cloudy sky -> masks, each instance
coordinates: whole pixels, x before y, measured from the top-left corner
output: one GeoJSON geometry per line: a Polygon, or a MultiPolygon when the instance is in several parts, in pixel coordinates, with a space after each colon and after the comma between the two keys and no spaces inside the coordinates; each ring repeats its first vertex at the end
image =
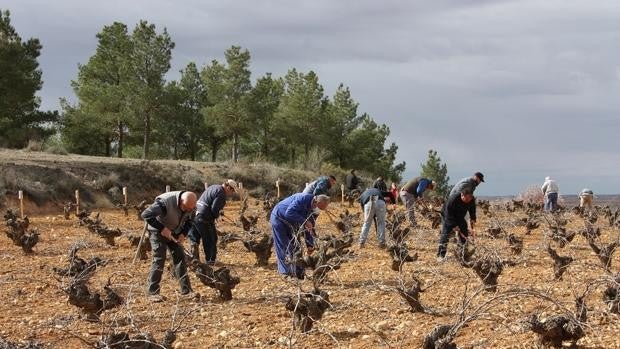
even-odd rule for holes
{"type": "Polygon", "coordinates": [[[60,97],[74,97],[68,83],[77,76],[77,63],[85,63],[96,48],[95,34],[105,25],[119,20],[132,28],[141,18],[167,28],[176,45],[169,79],[177,79],[179,70],[192,60],[201,65],[215,58],[221,59],[225,49],[234,44],[250,49],[254,79],[268,72],[283,76],[291,66],[303,71],[315,70],[328,94],[332,93],[340,82],[350,87],[354,97],[360,104],[359,110],[390,126],[392,131],[391,140],[399,144],[399,160],[408,162],[406,178],[417,174],[429,148],[436,149],[448,168],[452,182],[479,170],[485,174],[486,182],[476,191],[480,195],[515,194],[530,185],[541,185],[545,176],[554,176],[564,194],[574,194],[588,186],[597,193],[620,193],[620,1],[498,0],[375,1],[367,0],[241,1],[165,0],[119,1],[56,0],[52,1],[4,0],[0,6],[11,11],[13,24],[23,38],[38,37],[44,46],[40,60],[45,85],[40,93],[43,109],[58,109],[60,97]]]}

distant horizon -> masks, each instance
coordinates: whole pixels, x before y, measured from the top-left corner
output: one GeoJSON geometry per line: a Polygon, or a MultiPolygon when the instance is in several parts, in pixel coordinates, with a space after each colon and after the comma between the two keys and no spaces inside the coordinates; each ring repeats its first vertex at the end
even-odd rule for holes
{"type": "MultiPolygon", "coordinates": [[[[476,196],[479,198],[498,198],[515,197],[519,195],[520,194],[508,194],[504,195],[484,195],[476,196]]],[[[620,193],[616,193],[618,194],[595,194],[594,197],[613,197],[617,196],[620,197],[620,193]]],[[[564,194],[560,193],[559,196],[562,197],[579,197],[579,194],[564,194]]]]}

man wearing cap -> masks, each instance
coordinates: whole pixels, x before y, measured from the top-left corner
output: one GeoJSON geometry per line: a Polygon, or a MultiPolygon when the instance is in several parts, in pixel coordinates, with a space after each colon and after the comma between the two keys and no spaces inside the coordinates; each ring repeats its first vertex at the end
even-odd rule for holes
{"type": "MultiPolygon", "coordinates": [[[[443,208],[443,216],[442,229],[440,235],[437,257],[438,262],[444,262],[447,250],[447,246],[450,235],[455,228],[459,228],[458,244],[464,244],[469,237],[469,231],[465,217],[468,212],[471,203],[475,199],[472,192],[469,188],[465,188],[461,191],[450,195],[443,208]]],[[[475,216],[470,216],[471,221],[475,221],[476,217],[475,216]]]]}
{"type": "Polygon", "coordinates": [[[544,196],[544,210],[547,212],[551,212],[557,209],[557,202],[558,198],[559,188],[556,181],[547,176],[541,188],[541,190],[544,196]]]}
{"type": "Polygon", "coordinates": [[[217,251],[217,243],[218,239],[215,224],[215,220],[219,218],[226,203],[226,199],[234,194],[238,187],[236,182],[232,179],[228,179],[221,185],[211,185],[203,192],[198,201],[196,216],[193,226],[189,233],[190,247],[193,259],[200,260],[199,255],[199,245],[202,240],[206,263],[212,265],[216,263],[217,251]]]}
{"type": "MultiPolygon", "coordinates": [[[[467,177],[462,179],[456,183],[449,194],[449,198],[458,193],[462,192],[466,189],[470,191],[472,195],[479,184],[484,181],[484,176],[481,172],[477,172],[471,177],[467,177]]],[[[474,196],[473,199],[467,204],[469,205],[468,210],[470,221],[471,229],[474,229],[476,221],[476,200],[474,196]]]]}
{"type": "Polygon", "coordinates": [[[304,279],[304,267],[296,264],[296,258],[299,254],[301,249],[301,243],[298,237],[303,236],[306,244],[308,253],[311,254],[314,249],[314,230],[316,222],[315,217],[319,210],[325,210],[330,202],[330,197],[325,195],[314,196],[311,194],[301,193],[297,193],[281,201],[273,208],[270,219],[277,262],[278,273],[300,279],[304,279]],[[303,235],[298,235],[298,233],[303,233],[303,235]]]}
{"type": "Polygon", "coordinates": [[[329,195],[329,190],[335,185],[337,181],[335,176],[332,175],[328,176],[321,176],[316,180],[308,184],[303,191],[303,193],[315,195],[329,195]]]}
{"type": "Polygon", "coordinates": [[[423,197],[424,192],[428,189],[433,191],[435,187],[435,182],[429,179],[421,177],[416,177],[407,182],[400,190],[400,196],[406,208],[407,219],[412,227],[418,226],[415,219],[414,208],[415,202],[423,197]]]}
{"type": "Polygon", "coordinates": [[[154,203],[142,212],[141,216],[146,222],[153,254],[153,258],[148,280],[148,289],[149,299],[154,302],[160,302],[164,300],[160,293],[160,284],[166,257],[166,251],[170,250],[174,266],[174,273],[180,282],[181,294],[188,295],[192,292],[184,256],[184,251],[181,244],[190,229],[191,223],[191,216],[196,206],[196,194],[188,191],[172,191],[160,195],[156,198],[154,203]]]}

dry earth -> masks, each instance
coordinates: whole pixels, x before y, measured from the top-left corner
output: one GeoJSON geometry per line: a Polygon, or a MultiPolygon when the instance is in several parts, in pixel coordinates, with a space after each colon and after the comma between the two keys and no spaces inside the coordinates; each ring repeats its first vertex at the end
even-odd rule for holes
{"type": "MultiPolygon", "coordinates": [[[[218,300],[216,291],[203,286],[192,274],[192,287],[203,296],[199,302],[179,298],[177,284],[168,271],[163,275],[162,292],[168,299],[163,303],[149,303],[145,297],[144,288],[150,261],[132,262],[134,250],[124,238],[117,238],[117,247],[110,247],[100,238],[79,226],[75,217],[65,221],[61,213],[31,217],[31,226],[41,231],[41,241],[35,246],[33,255],[26,255],[2,233],[0,237],[0,282],[3,298],[0,304],[0,337],[18,343],[32,340],[51,348],[89,348],[111,330],[122,330],[134,335],[147,331],[160,341],[166,330],[178,325],[178,337],[174,348],[241,347],[290,347],[311,348],[334,347],[370,348],[381,347],[421,347],[424,338],[436,325],[453,323],[458,320],[465,300],[472,301],[464,315],[493,297],[516,287],[536,290],[556,300],[557,304],[537,298],[523,296],[498,300],[482,318],[468,323],[459,331],[455,341],[460,348],[531,348],[536,346],[536,335],[523,329],[523,320],[534,312],[541,313],[543,317],[562,312],[561,307],[574,311],[574,297],[583,293],[587,284],[592,284],[586,299],[588,318],[585,337],[578,341],[579,348],[620,348],[620,315],[610,314],[602,300],[603,285],[591,282],[605,278],[606,274],[583,237],[579,235],[563,249],[556,248],[560,254],[575,257],[561,281],[554,281],[551,257],[544,250],[543,226],[525,236],[525,228],[511,226],[511,221],[526,214],[501,211],[496,218],[508,231],[524,238],[525,245],[521,256],[512,256],[505,240],[485,236],[482,232],[491,220],[480,213],[477,245],[495,249],[504,258],[515,262],[515,266],[505,267],[496,293],[481,291],[481,283],[472,270],[461,267],[452,255],[445,264],[435,261],[437,229],[430,229],[430,222],[420,218],[421,225],[408,240],[411,248],[419,254],[419,261],[405,264],[403,273],[391,271],[389,254],[377,247],[374,231],[365,250],[354,247],[354,257],[332,273],[322,289],[329,293],[331,307],[310,333],[302,334],[292,329],[292,314],[284,308],[287,297],[296,295],[299,290],[310,291],[312,286],[308,279],[298,284],[283,279],[276,273],[273,255],[268,267],[255,267],[255,256],[238,241],[218,250],[220,260],[242,279],[233,293],[233,300],[226,302],[218,300]],[[87,322],[79,314],[78,309],[70,305],[62,288],[67,282],[53,272],[52,267],[65,267],[69,249],[76,243],[85,244],[78,254],[85,259],[98,256],[108,261],[90,280],[89,287],[100,292],[110,277],[113,287],[125,300],[125,306],[103,312],[100,322],[87,322]],[[428,289],[421,296],[422,304],[441,314],[413,313],[394,289],[401,281],[410,285],[413,271],[428,289]]],[[[144,224],[131,214],[126,218],[120,210],[106,210],[100,215],[107,225],[138,233],[144,224]]],[[[603,232],[601,241],[608,242],[619,238],[619,230],[599,220],[603,232]]],[[[252,203],[248,213],[260,215],[259,227],[269,232],[261,207],[252,203]]],[[[337,232],[323,214],[317,233],[337,232]]],[[[569,213],[569,229],[581,228],[581,219],[569,213]]],[[[226,208],[228,217],[235,217],[240,203],[232,202],[226,208]]],[[[219,229],[229,232],[241,230],[227,222],[222,222],[219,229]]],[[[613,256],[612,272],[620,269],[620,251],[613,256]]],[[[344,210],[339,203],[331,206],[332,211],[344,210]]],[[[356,239],[359,233],[359,226],[354,228],[356,239]]]]}

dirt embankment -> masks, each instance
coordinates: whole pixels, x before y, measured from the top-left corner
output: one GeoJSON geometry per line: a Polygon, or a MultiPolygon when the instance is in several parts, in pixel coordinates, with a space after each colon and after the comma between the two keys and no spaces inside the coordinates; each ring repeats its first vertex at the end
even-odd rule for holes
{"type": "Polygon", "coordinates": [[[0,208],[17,206],[19,189],[24,192],[25,206],[29,213],[57,212],[64,203],[74,199],[75,190],[80,190],[80,199],[84,205],[100,208],[112,207],[123,201],[122,188],[128,187],[129,203],[134,204],[144,200],[151,200],[169,185],[172,190],[179,189],[203,191],[205,182],[211,184],[220,182],[227,178],[233,178],[243,183],[252,196],[260,197],[267,192],[276,193],[275,182],[280,179],[282,195],[300,190],[302,185],[315,177],[316,173],[281,168],[268,164],[251,164],[211,163],[184,161],[124,159],[75,155],[58,155],[17,150],[0,149],[0,208]]]}

